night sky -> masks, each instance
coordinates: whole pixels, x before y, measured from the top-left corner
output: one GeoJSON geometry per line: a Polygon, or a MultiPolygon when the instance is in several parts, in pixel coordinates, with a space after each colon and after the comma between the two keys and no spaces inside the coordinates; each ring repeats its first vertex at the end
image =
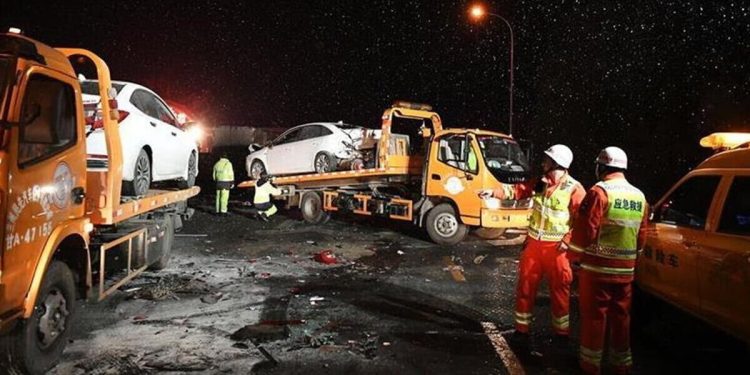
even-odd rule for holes
{"type": "MultiPolygon", "coordinates": [[[[443,0],[313,1],[65,1],[1,0],[0,27],[19,26],[28,35],[54,46],[81,47],[95,51],[108,62],[114,78],[145,84],[165,98],[188,104],[213,124],[286,127],[312,121],[343,121],[377,128],[382,111],[397,98],[432,104],[449,127],[479,127],[508,131],[508,28],[496,18],[477,23],[467,18],[468,1],[443,0]]],[[[572,172],[588,186],[593,182],[593,161],[600,148],[616,144],[631,155],[631,181],[645,191],[652,202],[683,174],[711,152],[698,146],[699,138],[714,131],[750,131],[750,1],[707,1],[685,0],[637,1],[510,0],[486,2],[492,11],[508,18],[514,27],[516,47],[514,136],[534,142],[537,152],[553,143],[568,143],[576,155],[572,172]]]]}

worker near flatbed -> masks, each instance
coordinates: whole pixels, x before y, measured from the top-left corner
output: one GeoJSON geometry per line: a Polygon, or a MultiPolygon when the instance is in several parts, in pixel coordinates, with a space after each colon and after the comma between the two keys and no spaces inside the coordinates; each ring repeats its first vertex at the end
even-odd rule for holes
{"type": "Polygon", "coordinates": [[[585,373],[600,374],[607,328],[609,333],[609,360],[617,374],[629,373],[632,366],[632,357],[630,347],[630,310],[635,267],[638,254],[645,244],[645,228],[648,223],[648,208],[644,194],[626,180],[624,173],[628,164],[626,152],[617,147],[607,147],[600,152],[596,162],[596,175],[600,181],[589,190],[580,208],[579,214],[574,222],[569,252],[576,256],[572,259],[577,262],[580,255],[581,270],[579,275],[580,341],[579,355],[581,368],[585,373]]]}
{"type": "Polygon", "coordinates": [[[533,209],[529,224],[527,237],[521,255],[516,296],[515,327],[513,338],[524,346],[528,345],[530,327],[532,320],[537,288],[543,277],[547,277],[550,287],[552,325],[555,336],[554,340],[563,343],[567,342],[569,331],[569,307],[570,287],[573,278],[566,246],[570,236],[570,225],[585,194],[584,187],[567,172],[573,159],[573,152],[566,145],[556,144],[545,150],[542,165],[543,175],[524,184],[517,185],[518,189],[496,189],[492,195],[501,199],[522,199],[531,196],[533,200],[533,209]]]}
{"type": "Polygon", "coordinates": [[[213,179],[216,184],[216,214],[221,215],[226,215],[228,210],[229,192],[234,186],[234,175],[232,163],[228,159],[226,153],[223,153],[221,158],[215,164],[213,168],[213,179]]]}
{"type": "Polygon", "coordinates": [[[258,218],[264,221],[269,221],[269,217],[274,215],[278,210],[271,200],[272,195],[282,195],[282,191],[273,184],[268,174],[264,171],[256,183],[255,192],[253,202],[253,204],[257,211],[258,218]]]}

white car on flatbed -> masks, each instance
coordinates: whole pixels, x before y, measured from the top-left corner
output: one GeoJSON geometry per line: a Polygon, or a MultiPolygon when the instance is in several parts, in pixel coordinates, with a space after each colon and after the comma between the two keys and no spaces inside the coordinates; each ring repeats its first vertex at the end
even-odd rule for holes
{"type": "MultiPolygon", "coordinates": [[[[123,175],[122,195],[141,196],[147,192],[152,182],[159,181],[176,180],[180,188],[193,187],[198,171],[198,152],[196,140],[181,128],[174,114],[159,96],[147,88],[135,83],[112,81],[112,87],[118,92],[116,97],[119,114],[119,128],[122,141],[123,163],[122,177],[123,175]]],[[[83,80],[81,84],[83,95],[83,101],[87,124],[86,129],[87,140],[88,168],[93,169],[106,168],[107,152],[101,118],[100,97],[96,80],[83,80]]]]}
{"type": "Polygon", "coordinates": [[[264,146],[254,144],[249,147],[250,153],[246,159],[246,167],[248,175],[251,179],[257,179],[263,171],[273,175],[281,175],[303,173],[322,173],[345,169],[364,167],[374,156],[375,145],[380,136],[380,131],[340,122],[318,122],[300,125],[288,130],[275,139],[264,146]]]}

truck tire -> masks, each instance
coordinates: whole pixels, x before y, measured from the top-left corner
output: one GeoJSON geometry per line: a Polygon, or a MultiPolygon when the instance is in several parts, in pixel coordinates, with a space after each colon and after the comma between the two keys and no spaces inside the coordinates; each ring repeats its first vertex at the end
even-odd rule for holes
{"type": "Polygon", "coordinates": [[[321,194],[317,192],[307,192],[302,195],[300,203],[300,209],[304,220],[311,224],[322,224],[327,222],[330,218],[330,214],[323,210],[323,202],[321,194]]]}
{"type": "Polygon", "coordinates": [[[185,179],[178,180],[178,188],[183,189],[189,188],[194,186],[196,181],[198,169],[197,154],[193,151],[190,156],[188,161],[187,170],[187,178],[185,179]]]}
{"type": "Polygon", "coordinates": [[[42,374],[56,364],[60,357],[67,342],[76,307],[74,277],[65,262],[53,261],[48,268],[41,285],[33,313],[29,319],[20,322],[9,335],[3,337],[2,351],[0,353],[0,367],[7,368],[9,373],[19,373],[42,374]]]}
{"type": "Polygon", "coordinates": [[[500,238],[506,231],[506,228],[489,228],[481,227],[476,229],[475,234],[479,237],[486,240],[492,240],[500,238]]]}
{"type": "Polygon", "coordinates": [[[174,218],[170,215],[166,215],[160,224],[164,231],[163,237],[158,241],[153,244],[160,247],[161,257],[155,262],[148,267],[152,270],[161,270],[167,267],[169,261],[174,240],[174,218]]]}
{"type": "Polygon", "coordinates": [[[440,245],[453,245],[462,241],[466,236],[468,229],[460,220],[455,210],[450,204],[443,203],[436,206],[429,211],[427,215],[425,224],[428,235],[434,242],[440,245]]]}
{"type": "Polygon", "coordinates": [[[144,149],[141,149],[135,163],[134,170],[134,177],[132,181],[123,181],[122,186],[122,195],[129,196],[140,196],[145,195],[150,187],[151,181],[151,164],[148,155],[144,149]]]}

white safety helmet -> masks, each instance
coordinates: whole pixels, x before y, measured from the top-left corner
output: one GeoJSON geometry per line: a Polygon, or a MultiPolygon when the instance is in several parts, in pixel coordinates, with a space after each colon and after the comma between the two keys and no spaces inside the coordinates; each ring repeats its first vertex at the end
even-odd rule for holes
{"type": "Polygon", "coordinates": [[[600,152],[596,161],[600,165],[623,169],[627,169],[627,155],[622,149],[618,147],[611,146],[605,148],[600,152]]]}
{"type": "Polygon", "coordinates": [[[564,145],[560,144],[556,144],[548,148],[544,153],[557,164],[563,168],[568,169],[572,162],[573,158],[573,154],[570,148],[564,145]]]}

